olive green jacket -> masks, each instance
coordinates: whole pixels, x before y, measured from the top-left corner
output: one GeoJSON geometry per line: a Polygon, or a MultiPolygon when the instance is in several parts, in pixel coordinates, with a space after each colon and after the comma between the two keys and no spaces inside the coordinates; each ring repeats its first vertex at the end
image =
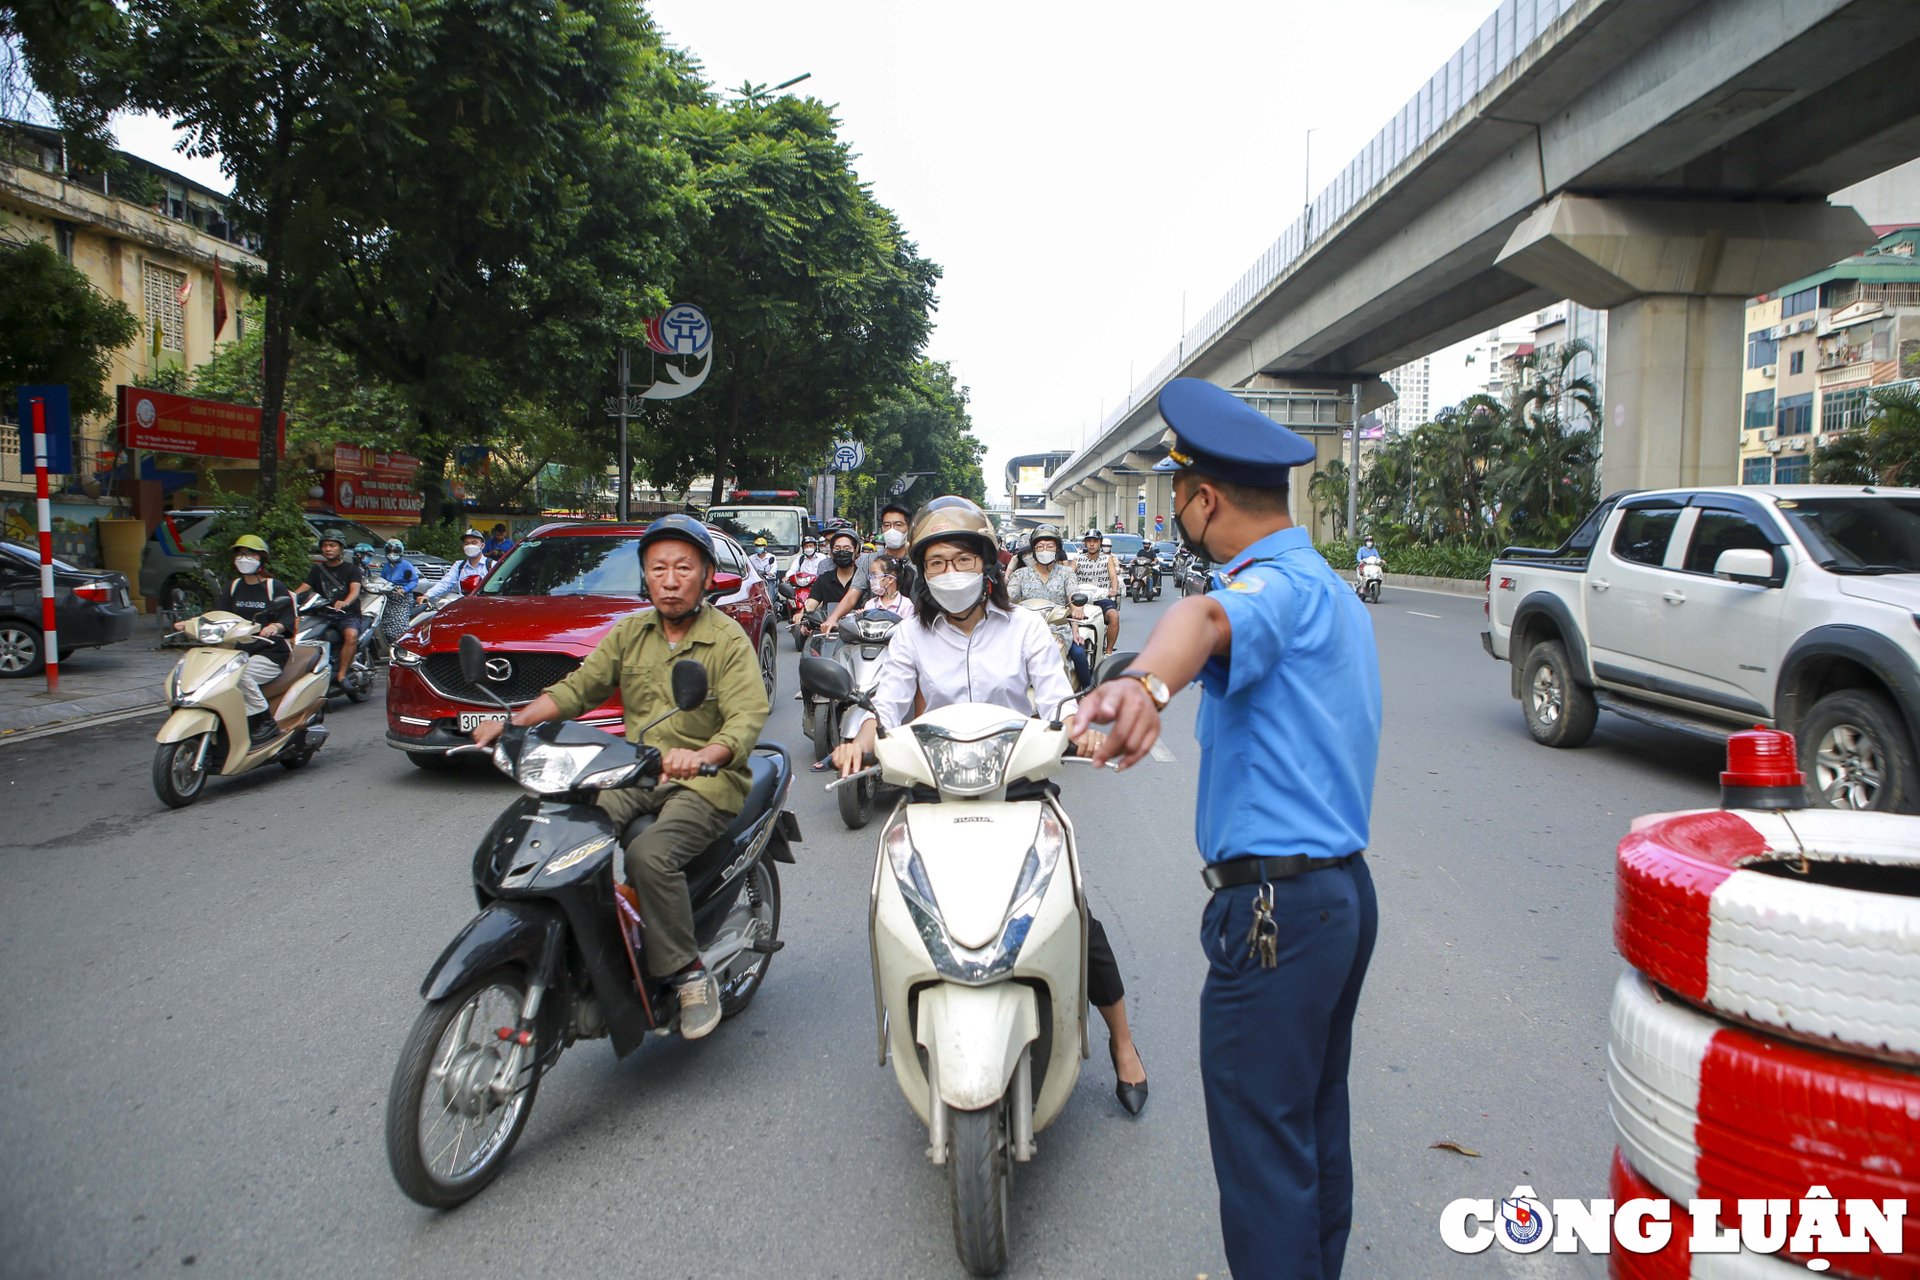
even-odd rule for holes
{"type": "Polygon", "coordinates": [[[749,755],[771,710],[755,652],[743,629],[733,618],[709,604],[701,606],[687,635],[675,646],[669,644],[656,612],[650,608],[620,620],[572,674],[547,689],[565,718],[574,718],[601,704],[616,688],[622,697],[627,740],[641,742],[640,730],[649,722],[674,708],[670,672],[674,662],[688,658],[705,664],[709,677],[709,697],[701,707],[672,716],[646,734],[646,743],[664,752],[673,748],[697,750],[714,743],[730,748],[733,760],[716,775],[664,784],[686,787],[728,815],[740,811],[750,787],[749,755]]]}

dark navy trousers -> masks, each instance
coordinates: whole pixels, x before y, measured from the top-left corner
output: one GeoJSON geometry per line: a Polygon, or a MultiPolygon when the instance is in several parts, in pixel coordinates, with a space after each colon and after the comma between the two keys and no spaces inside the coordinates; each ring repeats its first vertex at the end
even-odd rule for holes
{"type": "Polygon", "coordinates": [[[1201,937],[1210,965],[1201,1003],[1201,1067],[1226,1254],[1235,1280],[1305,1277],[1333,1280],[1341,1271],[1351,1223],[1352,1193],[1348,1084],[1352,1023],[1377,932],[1377,903],[1365,859],[1272,882],[1278,967],[1265,970],[1247,948],[1257,885],[1218,890],[1204,910],[1201,937]]]}

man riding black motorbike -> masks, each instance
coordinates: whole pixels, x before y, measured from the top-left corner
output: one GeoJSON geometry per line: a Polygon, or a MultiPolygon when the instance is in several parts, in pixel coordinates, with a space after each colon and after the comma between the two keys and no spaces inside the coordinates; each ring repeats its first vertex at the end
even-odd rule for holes
{"type": "Polygon", "coordinates": [[[334,678],[336,683],[351,666],[362,622],[359,603],[362,581],[361,567],[355,560],[346,556],[343,536],[337,529],[327,529],[319,542],[320,560],[315,563],[304,581],[293,588],[294,594],[298,599],[312,593],[341,615],[332,627],[341,636],[337,658],[334,666],[334,678]]]}
{"type": "Polygon", "coordinates": [[[852,529],[835,529],[827,538],[831,567],[816,578],[811,590],[810,605],[817,604],[826,609],[827,613],[816,629],[824,633],[831,634],[839,619],[859,604],[869,587],[865,573],[857,562],[859,541],[852,529]]]}
{"type": "MultiPolygon", "coordinates": [[[[699,959],[684,866],[723,834],[746,800],[751,781],[748,758],[770,711],[756,653],[735,620],[704,602],[717,560],[712,540],[704,526],[686,515],[667,515],[649,525],[638,543],[642,569],[653,608],[628,615],[606,635],[577,670],[512,715],[512,724],[524,726],[577,717],[620,691],[628,740],[638,743],[643,726],[675,709],[669,672],[673,662],[690,658],[705,665],[712,693],[699,709],[669,717],[647,733],[663,756],[659,786],[606,789],[597,801],[624,831],[638,817],[653,814],[655,821],[626,840],[626,870],[647,927],[646,961],[650,976],[672,979],[679,999],[681,1034],[689,1040],[706,1036],[721,1020],[718,985],[699,959]]],[[[475,727],[474,742],[488,745],[506,728],[497,720],[475,727]]]]}

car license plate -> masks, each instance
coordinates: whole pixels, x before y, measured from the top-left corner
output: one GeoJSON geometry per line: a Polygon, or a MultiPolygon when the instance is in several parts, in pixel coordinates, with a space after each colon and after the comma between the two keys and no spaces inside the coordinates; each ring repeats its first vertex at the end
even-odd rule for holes
{"type": "Polygon", "coordinates": [[[505,722],[508,718],[507,713],[495,712],[461,712],[459,716],[459,727],[462,732],[470,733],[478,724],[489,722],[505,722]]]}

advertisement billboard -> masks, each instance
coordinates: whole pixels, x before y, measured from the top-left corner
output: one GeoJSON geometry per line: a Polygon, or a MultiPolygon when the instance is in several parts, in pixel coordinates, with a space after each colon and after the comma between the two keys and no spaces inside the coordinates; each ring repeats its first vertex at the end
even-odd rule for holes
{"type": "Polygon", "coordinates": [[[416,486],[420,459],[403,453],[378,452],[347,445],[335,445],[331,487],[334,510],[342,515],[379,523],[415,523],[420,519],[425,503],[416,486]]]}
{"type": "MultiPolygon", "coordinates": [[[[122,385],[117,388],[118,421],[123,447],[177,454],[249,460],[258,458],[260,410],[256,407],[205,400],[122,385]]],[[[280,449],[285,449],[286,417],[282,413],[278,424],[280,449]]]]}

